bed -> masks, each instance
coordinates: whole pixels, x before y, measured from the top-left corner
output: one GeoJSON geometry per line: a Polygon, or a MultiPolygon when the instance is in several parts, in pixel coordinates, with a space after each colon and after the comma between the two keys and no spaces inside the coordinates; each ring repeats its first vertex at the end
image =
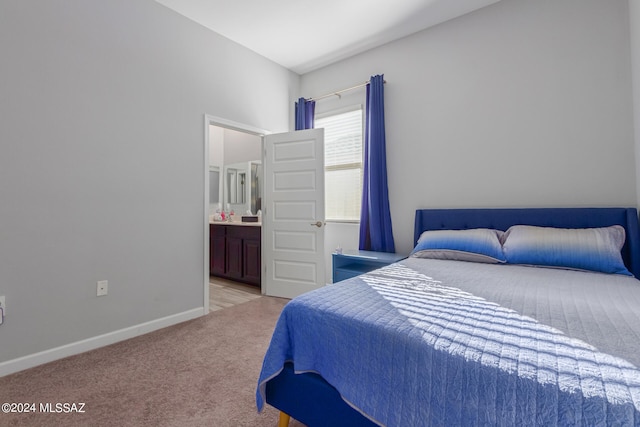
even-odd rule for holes
{"type": "MultiPolygon", "coordinates": [[[[414,256],[381,269],[305,294],[289,302],[278,321],[260,373],[256,395],[258,410],[268,403],[281,411],[281,425],[286,425],[290,416],[309,426],[552,425],[640,425],[640,280],[640,236],[635,208],[540,208],[536,209],[424,209],[416,211],[414,237],[417,244],[414,256]],[[580,243],[562,254],[581,263],[581,248],[594,242],[599,246],[604,234],[597,234],[583,246],[584,233],[617,233],[624,229],[612,266],[570,265],[546,265],[528,257],[529,232],[571,233],[572,244],[580,243]],[[442,230],[468,230],[494,230],[507,261],[488,262],[458,258],[459,251],[435,251],[425,244],[442,230]]],[[[598,263],[609,256],[599,255],[589,260],[598,263]]]]}

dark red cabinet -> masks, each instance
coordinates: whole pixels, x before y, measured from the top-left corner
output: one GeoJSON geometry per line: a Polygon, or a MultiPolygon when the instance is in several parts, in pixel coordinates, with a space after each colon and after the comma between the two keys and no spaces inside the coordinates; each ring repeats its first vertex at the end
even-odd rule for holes
{"type": "Polygon", "coordinates": [[[243,269],[242,274],[245,279],[254,283],[260,284],[261,272],[261,247],[260,240],[250,239],[243,240],[242,247],[244,262],[242,268],[243,269]]]}
{"type": "MultiPolygon", "coordinates": [[[[226,276],[233,279],[238,280],[242,280],[242,266],[243,262],[242,245],[242,238],[238,237],[233,237],[227,236],[226,241],[226,276]]],[[[235,229],[236,226],[231,226],[235,229]]]]}
{"type": "Polygon", "coordinates": [[[224,276],[226,269],[226,246],[225,227],[210,225],[210,274],[217,276],[224,276]]]}
{"type": "Polygon", "coordinates": [[[261,284],[261,226],[255,226],[216,224],[210,224],[210,274],[216,276],[234,280],[257,286],[261,284]]]}

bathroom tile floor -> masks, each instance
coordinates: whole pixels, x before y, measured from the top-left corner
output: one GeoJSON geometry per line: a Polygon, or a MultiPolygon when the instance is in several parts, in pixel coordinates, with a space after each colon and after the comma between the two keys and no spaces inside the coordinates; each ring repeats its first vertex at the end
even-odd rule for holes
{"type": "Polygon", "coordinates": [[[253,286],[220,278],[212,276],[211,275],[209,280],[210,290],[210,295],[209,300],[210,308],[210,312],[226,308],[262,297],[260,288],[253,286]]]}

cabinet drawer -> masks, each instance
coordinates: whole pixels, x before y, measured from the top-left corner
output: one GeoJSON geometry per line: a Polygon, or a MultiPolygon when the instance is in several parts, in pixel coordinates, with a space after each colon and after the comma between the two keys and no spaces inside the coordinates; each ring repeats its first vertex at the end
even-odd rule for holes
{"type": "Polygon", "coordinates": [[[333,280],[335,284],[336,283],[362,274],[364,273],[360,271],[347,270],[338,269],[334,270],[334,276],[333,280]]]}
{"type": "Polygon", "coordinates": [[[211,224],[210,227],[210,237],[220,238],[225,236],[225,229],[229,226],[221,225],[215,225],[211,224]]]}
{"type": "Polygon", "coordinates": [[[260,239],[260,227],[248,226],[237,226],[227,226],[226,236],[229,237],[258,240],[260,239]]]}

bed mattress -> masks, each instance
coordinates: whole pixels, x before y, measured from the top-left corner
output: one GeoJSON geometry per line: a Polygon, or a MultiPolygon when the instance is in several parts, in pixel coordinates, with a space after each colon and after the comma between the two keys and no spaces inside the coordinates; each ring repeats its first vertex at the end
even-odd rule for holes
{"type": "Polygon", "coordinates": [[[257,393],[258,408],[263,407],[265,383],[280,372],[285,362],[293,361],[296,372],[316,372],[336,388],[345,401],[376,423],[387,426],[474,425],[621,425],[640,426],[640,282],[632,277],[556,269],[411,258],[379,270],[304,294],[287,304],[278,322],[260,374],[257,393]]]}

